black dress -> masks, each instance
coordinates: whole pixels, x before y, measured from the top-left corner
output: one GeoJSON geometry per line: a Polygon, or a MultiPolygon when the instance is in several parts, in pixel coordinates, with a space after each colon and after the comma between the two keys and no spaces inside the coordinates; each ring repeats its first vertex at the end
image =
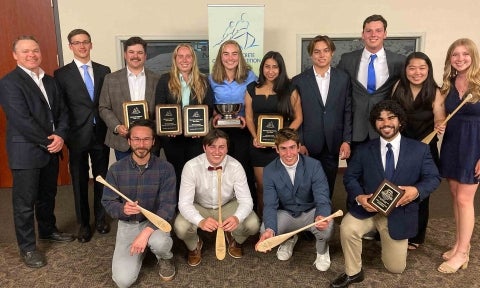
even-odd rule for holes
{"type": "MultiPolygon", "coordinates": [[[[282,114],[278,112],[278,97],[276,94],[267,96],[265,95],[256,95],[256,88],[257,82],[252,82],[247,86],[247,90],[252,99],[252,108],[254,119],[254,124],[257,129],[258,118],[260,114],[282,114]]],[[[250,152],[251,162],[253,167],[264,167],[276,158],[278,155],[274,147],[261,148],[257,148],[253,146],[253,139],[250,143],[250,152]]],[[[283,114],[284,119],[283,123],[283,127],[288,127],[291,121],[283,114]]],[[[289,90],[292,91],[293,87],[289,90]]]]}

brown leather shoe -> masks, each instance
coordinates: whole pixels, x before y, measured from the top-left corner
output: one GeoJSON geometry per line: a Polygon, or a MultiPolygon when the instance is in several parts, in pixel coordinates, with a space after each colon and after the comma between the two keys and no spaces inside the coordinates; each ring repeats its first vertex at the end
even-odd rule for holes
{"type": "Polygon", "coordinates": [[[202,259],[201,254],[201,250],[203,245],[203,241],[199,238],[199,240],[196,247],[193,251],[189,251],[188,254],[188,262],[187,260],[188,265],[192,266],[193,267],[199,265],[202,259]]]}
{"type": "Polygon", "coordinates": [[[241,244],[237,243],[230,232],[227,232],[225,233],[228,246],[228,254],[232,257],[237,259],[243,257],[243,254],[241,244]]]}

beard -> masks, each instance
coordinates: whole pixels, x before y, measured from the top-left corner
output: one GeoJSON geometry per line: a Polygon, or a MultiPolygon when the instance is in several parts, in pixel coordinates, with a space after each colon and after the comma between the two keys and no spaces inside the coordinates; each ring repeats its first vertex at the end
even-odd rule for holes
{"type": "Polygon", "coordinates": [[[132,150],[135,156],[139,158],[139,159],[143,159],[149,155],[150,155],[150,153],[151,149],[139,148],[137,148],[132,150]]]}

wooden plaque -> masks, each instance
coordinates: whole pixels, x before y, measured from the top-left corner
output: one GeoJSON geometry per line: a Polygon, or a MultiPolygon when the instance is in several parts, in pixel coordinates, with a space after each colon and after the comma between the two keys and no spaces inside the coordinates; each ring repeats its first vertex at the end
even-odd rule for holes
{"type": "Polygon", "coordinates": [[[183,108],[183,118],[184,136],[188,137],[197,136],[202,136],[206,135],[209,131],[209,122],[208,105],[188,105],[183,108]]]}
{"type": "Polygon", "coordinates": [[[157,135],[178,135],[182,134],[182,126],[181,109],[179,104],[160,104],[155,106],[156,118],[157,135]]]}
{"type": "Polygon", "coordinates": [[[141,101],[136,101],[124,102],[123,104],[124,120],[124,124],[127,128],[127,130],[130,126],[130,124],[137,120],[142,119],[147,119],[149,118],[148,107],[147,101],[143,100],[141,101]]]}
{"type": "Polygon", "coordinates": [[[369,204],[376,208],[378,212],[384,215],[384,216],[388,216],[395,207],[396,204],[405,192],[399,188],[399,187],[385,179],[379,186],[373,196],[368,200],[369,204]]]}
{"type": "Polygon", "coordinates": [[[275,147],[275,136],[278,131],[283,127],[283,116],[279,115],[269,114],[262,114],[258,116],[257,129],[257,139],[260,144],[264,146],[271,147],[275,147]]]}

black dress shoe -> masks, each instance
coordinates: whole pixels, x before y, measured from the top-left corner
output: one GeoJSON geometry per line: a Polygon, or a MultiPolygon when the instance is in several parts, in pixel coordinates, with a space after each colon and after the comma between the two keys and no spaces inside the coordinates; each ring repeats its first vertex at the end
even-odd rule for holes
{"type": "Polygon", "coordinates": [[[364,279],[364,274],[362,269],[360,272],[352,276],[348,276],[348,275],[344,273],[342,274],[331,283],[330,287],[333,288],[339,288],[348,287],[350,284],[362,282],[364,279]]]}
{"type": "Polygon", "coordinates": [[[90,241],[92,236],[91,229],[89,225],[81,225],[78,232],[77,237],[78,242],[83,243],[89,242],[90,241]]]}
{"type": "Polygon", "coordinates": [[[27,252],[21,251],[20,253],[22,258],[26,266],[32,268],[39,268],[45,266],[47,263],[46,259],[43,253],[37,250],[27,252]]]}
{"type": "Polygon", "coordinates": [[[74,240],[75,239],[72,235],[68,233],[64,233],[60,232],[56,231],[58,232],[53,232],[53,233],[47,236],[40,236],[39,239],[53,242],[70,242],[74,240]]]}
{"type": "Polygon", "coordinates": [[[96,229],[100,234],[104,234],[109,233],[110,229],[110,225],[104,221],[98,221],[96,224],[96,229]]]}

